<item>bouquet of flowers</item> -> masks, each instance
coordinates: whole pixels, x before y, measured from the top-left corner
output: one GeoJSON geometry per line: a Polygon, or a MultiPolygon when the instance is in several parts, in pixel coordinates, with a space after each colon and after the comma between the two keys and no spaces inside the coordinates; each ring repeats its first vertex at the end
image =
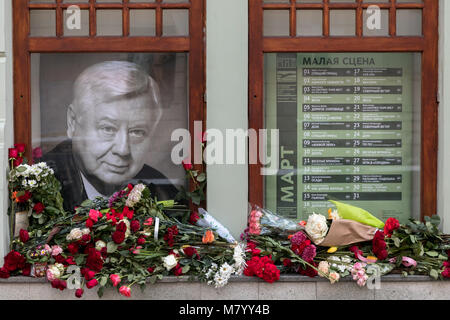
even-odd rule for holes
{"type": "Polygon", "coordinates": [[[245,231],[251,235],[257,235],[279,237],[284,238],[289,235],[304,229],[304,227],[298,223],[294,221],[271,212],[270,210],[264,209],[256,205],[250,207],[248,219],[248,230],[245,231]]]}
{"type": "Polygon", "coordinates": [[[13,237],[18,237],[21,229],[30,231],[37,228],[42,225],[47,221],[64,214],[63,205],[63,200],[60,191],[61,187],[59,181],[55,178],[53,170],[44,163],[39,163],[31,165],[27,164],[23,154],[26,145],[16,143],[15,148],[9,148],[9,158],[11,162],[11,166],[8,178],[8,187],[11,198],[11,205],[9,209],[10,221],[11,244],[13,241],[13,237]]]}
{"type": "Polygon", "coordinates": [[[86,200],[73,213],[50,220],[40,226],[39,233],[35,230],[14,242],[14,248],[5,259],[5,265],[0,270],[0,278],[19,274],[30,275],[30,270],[37,264],[46,263],[45,274],[52,287],[63,290],[67,287],[76,289],[76,296],[81,297],[85,288],[97,288],[100,297],[106,287],[115,287],[123,296],[130,296],[132,286],[136,284],[144,287],[147,282],[153,283],[165,276],[171,275],[196,277],[219,288],[226,284],[231,275],[243,273],[245,267],[246,253],[242,244],[228,242],[213,231],[196,225],[182,222],[170,214],[170,210],[176,207],[174,201],[158,201],[151,195],[147,186],[140,184],[134,186],[130,185],[107,199],[86,200]]]}

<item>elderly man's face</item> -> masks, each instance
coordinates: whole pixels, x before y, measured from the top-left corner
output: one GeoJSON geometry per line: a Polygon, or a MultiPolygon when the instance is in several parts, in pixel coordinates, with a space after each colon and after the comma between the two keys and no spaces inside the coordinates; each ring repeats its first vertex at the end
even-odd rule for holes
{"type": "Polygon", "coordinates": [[[141,170],[150,147],[150,135],[152,115],[149,97],[141,96],[131,99],[125,99],[107,103],[103,103],[91,108],[85,108],[82,117],[78,116],[72,136],[74,153],[81,160],[83,172],[90,177],[94,176],[105,184],[119,185],[131,179],[141,170]]]}

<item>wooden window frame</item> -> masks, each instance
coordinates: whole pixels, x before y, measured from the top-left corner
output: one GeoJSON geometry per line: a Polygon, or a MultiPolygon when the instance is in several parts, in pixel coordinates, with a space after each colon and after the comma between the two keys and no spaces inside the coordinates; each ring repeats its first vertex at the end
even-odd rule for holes
{"type": "MultiPolygon", "coordinates": [[[[124,0],[120,3],[97,3],[93,0],[88,3],[79,3],[75,0],[64,4],[62,0],[57,0],[53,3],[31,3],[27,0],[13,0],[13,50],[14,54],[13,69],[14,101],[14,138],[16,142],[26,143],[26,157],[31,158],[31,74],[31,53],[104,52],[184,52],[189,54],[188,60],[189,86],[189,131],[194,137],[194,121],[202,121],[204,130],[206,117],[206,106],[204,102],[205,80],[204,30],[205,26],[205,0],[191,0],[185,3],[165,3],[161,0],[156,0],[152,3],[132,3],[128,0],[124,0]],[[63,37],[63,10],[73,4],[79,5],[80,9],[89,10],[89,36],[69,37],[63,37]],[[46,10],[51,9],[56,11],[56,37],[30,37],[30,9],[37,10],[46,10]],[[96,13],[96,9],[122,9],[122,36],[96,36],[96,13]],[[163,9],[189,9],[189,36],[163,36],[163,9]],[[156,17],[156,36],[130,36],[130,18],[129,9],[154,9],[156,17]]],[[[204,170],[203,164],[195,164],[193,169],[204,170]]],[[[192,150],[194,150],[194,139],[192,139],[192,150]]]]}
{"type": "MultiPolygon", "coordinates": [[[[328,0],[323,0],[323,3],[298,3],[294,0],[289,0],[289,3],[263,3],[263,0],[249,0],[249,127],[258,130],[264,128],[264,53],[287,52],[420,52],[422,64],[421,89],[421,171],[420,176],[421,218],[437,214],[437,161],[438,139],[438,20],[438,0],[423,0],[423,3],[397,3],[393,0],[387,3],[371,3],[358,0],[353,3],[332,3],[328,0]],[[376,4],[381,9],[389,9],[389,36],[363,36],[363,10],[372,4],[376,4]],[[316,37],[304,37],[296,36],[296,9],[321,9],[323,13],[323,35],[316,37]],[[263,37],[263,9],[270,10],[276,10],[285,9],[290,11],[290,25],[288,37],[263,37]],[[396,9],[422,9],[422,36],[396,36],[396,9]],[[351,9],[356,10],[356,24],[355,36],[330,36],[330,18],[329,9],[351,9]]],[[[249,164],[249,201],[260,206],[264,206],[264,177],[260,174],[261,164],[249,164]]]]}

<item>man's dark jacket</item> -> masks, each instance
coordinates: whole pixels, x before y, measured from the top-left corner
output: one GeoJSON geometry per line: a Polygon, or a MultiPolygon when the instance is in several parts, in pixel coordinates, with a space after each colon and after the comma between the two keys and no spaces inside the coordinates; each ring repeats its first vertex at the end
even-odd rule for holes
{"type": "MultiPolygon", "coordinates": [[[[84,186],[81,175],[72,152],[72,144],[71,140],[66,140],[58,145],[40,160],[45,162],[54,170],[56,178],[60,181],[62,188],[62,196],[64,200],[64,207],[66,211],[71,211],[78,205],[88,198],[84,186]]],[[[162,173],[148,165],[144,165],[143,169],[130,181],[125,182],[135,184],[139,182],[143,182],[149,186],[152,195],[157,197],[158,200],[165,200],[174,199],[178,191],[162,173]]]]}

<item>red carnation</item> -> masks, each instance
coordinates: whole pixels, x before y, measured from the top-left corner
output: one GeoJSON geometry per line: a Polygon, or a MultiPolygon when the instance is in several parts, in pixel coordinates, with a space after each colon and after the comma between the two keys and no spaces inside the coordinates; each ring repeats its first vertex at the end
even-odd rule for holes
{"type": "Polygon", "coordinates": [[[121,221],[116,227],[116,231],[125,233],[127,231],[127,227],[125,223],[126,222],[121,221]]]}
{"type": "Polygon", "coordinates": [[[146,241],[145,237],[139,237],[137,241],[137,244],[140,245],[144,245],[146,241]]]}
{"type": "Polygon", "coordinates": [[[287,258],[283,260],[283,265],[286,267],[292,267],[293,263],[292,263],[291,259],[287,258]]]}
{"type": "MultiPolygon", "coordinates": [[[[318,272],[314,269],[308,266],[304,269],[301,267],[299,268],[298,273],[302,275],[304,275],[310,277],[314,277],[318,275],[318,272]]],[[[316,267],[318,266],[314,263],[312,264],[316,267]]]]}
{"type": "Polygon", "coordinates": [[[103,261],[102,256],[100,251],[98,251],[94,248],[90,248],[88,254],[86,261],[86,267],[96,272],[100,272],[102,270],[103,266],[103,261]]]}
{"type": "Polygon", "coordinates": [[[84,292],[85,291],[81,288],[80,288],[76,290],[75,295],[77,298],[81,298],[84,292]]]}
{"type": "Polygon", "coordinates": [[[14,251],[9,252],[4,258],[4,268],[10,272],[14,271],[18,269],[23,269],[25,266],[26,260],[19,252],[12,250],[14,251]]]}
{"type": "Polygon", "coordinates": [[[65,258],[60,254],[56,256],[54,256],[54,258],[57,263],[64,264],[65,262],[65,258]]]}
{"type": "Polygon", "coordinates": [[[74,243],[69,243],[67,247],[68,251],[72,254],[74,254],[78,253],[78,249],[79,250],[78,244],[74,243]]]}
{"type": "Polygon", "coordinates": [[[267,263],[266,265],[265,263],[262,279],[269,283],[272,283],[280,279],[280,270],[273,264],[267,263]]]}
{"type": "Polygon", "coordinates": [[[120,244],[124,241],[125,237],[125,233],[124,232],[116,231],[112,234],[112,239],[116,244],[120,244]]]}
{"type": "Polygon", "coordinates": [[[387,258],[388,254],[387,249],[386,251],[387,246],[385,241],[384,240],[384,236],[385,238],[383,231],[377,231],[372,241],[373,246],[372,250],[373,252],[379,260],[384,260],[387,258]]]}
{"type": "Polygon", "coordinates": [[[85,234],[81,237],[83,238],[81,239],[84,244],[82,245],[86,245],[89,242],[91,241],[91,237],[90,234],[85,234]]]}
{"type": "Polygon", "coordinates": [[[33,211],[37,214],[39,214],[43,212],[45,208],[45,206],[40,202],[36,203],[33,207],[33,211]]]}
{"type": "Polygon", "coordinates": [[[133,219],[134,211],[129,209],[128,207],[124,207],[123,212],[122,212],[124,216],[126,216],[129,220],[133,219]]]}
{"type": "Polygon", "coordinates": [[[22,275],[25,276],[30,276],[31,272],[31,264],[27,263],[23,269],[22,270],[22,275]]]}
{"type": "Polygon", "coordinates": [[[1,268],[0,269],[0,278],[1,278],[5,279],[10,277],[10,273],[7,268],[3,267],[1,268]]]}
{"type": "Polygon", "coordinates": [[[400,226],[399,222],[397,219],[390,217],[392,218],[388,218],[385,224],[384,229],[384,233],[389,239],[392,235],[394,230],[398,229],[400,226]]]}
{"type": "Polygon", "coordinates": [[[140,224],[138,220],[132,220],[130,224],[130,228],[132,232],[135,232],[139,230],[140,228],[140,224]]]}
{"type": "Polygon", "coordinates": [[[149,273],[153,273],[154,272],[154,268],[150,267],[148,267],[147,270],[149,273]]]}
{"type": "Polygon", "coordinates": [[[19,233],[19,235],[21,242],[26,243],[29,239],[29,234],[27,230],[21,229],[19,233]]]}
{"type": "Polygon", "coordinates": [[[89,290],[90,289],[96,286],[97,284],[98,286],[98,281],[96,279],[92,279],[88,281],[87,280],[86,286],[89,290]]]}
{"type": "Polygon", "coordinates": [[[17,197],[17,201],[20,203],[22,203],[28,201],[30,199],[31,199],[32,194],[28,190],[21,196],[17,197]]]}
{"type": "Polygon", "coordinates": [[[195,211],[193,212],[192,212],[189,219],[189,223],[195,225],[200,218],[197,212],[195,211]]]}
{"type": "Polygon", "coordinates": [[[93,227],[94,223],[95,222],[91,219],[89,217],[86,221],[86,227],[90,229],[93,227]]]}
{"type": "Polygon", "coordinates": [[[173,272],[175,276],[179,276],[182,275],[182,268],[179,263],[178,263],[176,267],[175,267],[173,272]]]}

